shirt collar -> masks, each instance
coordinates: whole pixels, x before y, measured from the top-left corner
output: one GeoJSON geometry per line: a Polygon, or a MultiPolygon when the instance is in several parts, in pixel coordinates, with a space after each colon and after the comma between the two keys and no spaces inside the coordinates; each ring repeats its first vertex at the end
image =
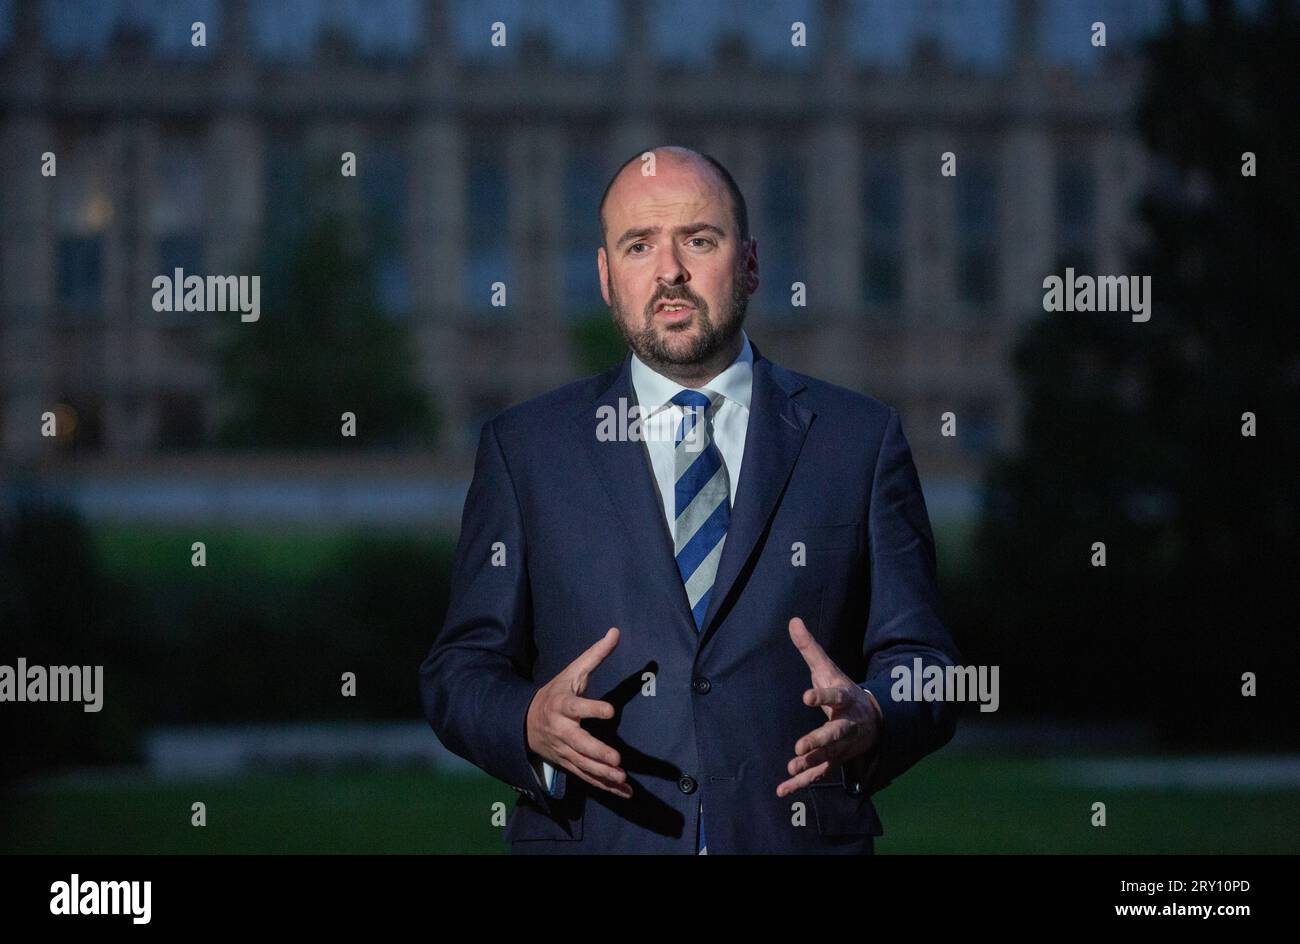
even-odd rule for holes
{"type": "MultiPolygon", "coordinates": [[[[752,387],[753,352],[747,334],[742,330],[742,347],[735,360],[724,370],[702,386],[749,410],[752,387]]],[[[631,380],[639,403],[643,409],[653,413],[669,404],[676,394],[687,388],[653,370],[633,353],[631,357],[631,380]]]]}

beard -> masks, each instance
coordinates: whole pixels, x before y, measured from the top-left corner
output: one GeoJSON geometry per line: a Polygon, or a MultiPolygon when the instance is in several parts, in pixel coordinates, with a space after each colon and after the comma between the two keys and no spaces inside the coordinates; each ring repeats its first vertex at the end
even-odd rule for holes
{"type": "Polygon", "coordinates": [[[649,367],[694,365],[705,362],[734,339],[742,328],[749,298],[739,271],[733,274],[731,292],[717,318],[713,317],[706,302],[683,285],[664,289],[651,298],[639,316],[635,316],[624,307],[608,277],[606,282],[614,321],[628,346],[649,367]],[[695,310],[689,321],[671,325],[656,325],[654,309],[659,302],[667,300],[690,304],[695,310]]]}

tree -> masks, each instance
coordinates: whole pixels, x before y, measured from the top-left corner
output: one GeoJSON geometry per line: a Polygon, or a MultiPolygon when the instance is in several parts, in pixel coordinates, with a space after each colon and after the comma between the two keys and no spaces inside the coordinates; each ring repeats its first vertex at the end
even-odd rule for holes
{"type": "Polygon", "coordinates": [[[1300,98],[1300,23],[1294,2],[1274,2],[1255,20],[1225,2],[1211,2],[1205,19],[1192,23],[1175,16],[1168,32],[1152,41],[1137,123],[1153,161],[1154,183],[1140,204],[1147,237],[1132,257],[1133,271],[1152,276],[1152,320],[1136,324],[1120,313],[1052,313],[1029,325],[1013,357],[1024,404],[1023,451],[995,463],[989,476],[987,509],[976,540],[983,573],[977,586],[996,589],[997,608],[985,607],[972,647],[1038,681],[1029,707],[1084,713],[1150,713],[1171,739],[1191,743],[1295,740],[1299,719],[1291,687],[1300,665],[1289,596],[1300,551],[1300,339],[1295,308],[1300,261],[1300,202],[1294,168],[1299,148],[1293,104],[1300,98]],[[1241,697],[1241,674],[1251,670],[1261,678],[1259,699],[1241,697]],[[1106,542],[1107,567],[1090,566],[1092,542],[1106,542]],[[1243,413],[1257,416],[1257,436],[1242,436],[1243,413]],[[1254,153],[1257,176],[1243,176],[1244,152],[1254,153]]]}
{"type": "Polygon", "coordinates": [[[221,445],[270,448],[343,447],[350,441],[341,437],[342,413],[351,411],[356,417],[357,440],[362,446],[433,446],[436,434],[435,414],[426,394],[412,378],[417,361],[404,325],[382,314],[376,301],[371,264],[354,230],[341,216],[327,216],[316,222],[281,252],[272,247],[267,276],[263,278],[263,316],[256,322],[231,326],[219,358],[226,391],[233,401],[233,410],[220,426],[216,437],[221,445]]]}

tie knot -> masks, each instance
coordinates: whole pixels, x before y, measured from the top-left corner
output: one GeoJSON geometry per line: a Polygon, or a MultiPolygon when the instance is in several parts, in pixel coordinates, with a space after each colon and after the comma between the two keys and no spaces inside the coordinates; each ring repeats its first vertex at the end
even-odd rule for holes
{"type": "Polygon", "coordinates": [[[674,396],[671,402],[684,408],[702,411],[706,417],[714,401],[709,394],[698,390],[684,389],[674,396]]]}

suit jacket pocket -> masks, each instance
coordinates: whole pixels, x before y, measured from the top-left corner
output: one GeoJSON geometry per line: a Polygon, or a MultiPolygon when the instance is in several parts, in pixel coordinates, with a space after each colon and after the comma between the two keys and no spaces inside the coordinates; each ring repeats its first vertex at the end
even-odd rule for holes
{"type": "Polygon", "coordinates": [[[819,833],[826,836],[857,835],[879,836],[883,834],[883,828],[873,804],[865,793],[852,794],[842,781],[837,779],[814,783],[805,788],[809,791],[816,816],[819,833]]]}
{"type": "Polygon", "coordinates": [[[859,549],[859,538],[860,522],[851,522],[833,525],[821,524],[786,524],[772,531],[773,536],[782,553],[789,550],[793,542],[802,542],[810,555],[826,551],[853,551],[859,549]]]}
{"type": "Polygon", "coordinates": [[[583,832],[583,816],[580,808],[575,809],[574,804],[564,800],[554,803],[558,816],[552,816],[533,801],[525,797],[521,797],[511,815],[504,833],[504,839],[508,842],[539,840],[581,840],[583,832]]]}

